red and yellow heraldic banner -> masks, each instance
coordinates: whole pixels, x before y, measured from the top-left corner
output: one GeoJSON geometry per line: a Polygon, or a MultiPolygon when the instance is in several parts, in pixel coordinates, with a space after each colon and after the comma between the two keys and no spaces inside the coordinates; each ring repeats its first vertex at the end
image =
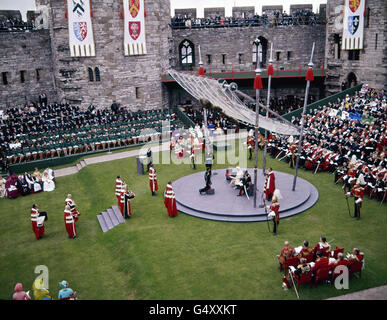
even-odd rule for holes
{"type": "Polygon", "coordinates": [[[146,46],[145,29],[145,7],[144,0],[123,0],[124,22],[124,53],[126,56],[131,55],[142,55],[147,54],[146,46]]]}

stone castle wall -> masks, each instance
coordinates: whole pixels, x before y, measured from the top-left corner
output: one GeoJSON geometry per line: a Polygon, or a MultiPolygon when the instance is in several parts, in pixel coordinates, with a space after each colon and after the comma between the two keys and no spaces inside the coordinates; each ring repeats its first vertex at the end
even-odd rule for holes
{"type": "Polygon", "coordinates": [[[168,40],[171,34],[170,24],[170,5],[168,0],[146,1],[146,9],[147,15],[145,19],[147,55],[133,56],[124,56],[123,46],[124,28],[124,19],[120,17],[120,2],[112,0],[93,0],[92,4],[93,16],[92,20],[96,55],[95,57],[71,57],[68,42],[68,21],[65,17],[63,1],[59,0],[38,0],[39,4],[48,6],[50,14],[50,29],[52,53],[55,63],[54,68],[54,76],[60,100],[86,107],[92,103],[98,107],[110,106],[114,100],[133,109],[148,109],[166,106],[167,102],[164,97],[160,80],[160,74],[168,68],[168,53],[169,49],[168,40]],[[94,69],[99,67],[100,75],[100,81],[89,82],[88,67],[94,69]]]}
{"type": "Polygon", "coordinates": [[[315,46],[314,63],[316,68],[321,68],[324,62],[325,56],[325,25],[318,25],[314,26],[286,26],[270,27],[266,26],[248,27],[218,28],[185,29],[175,30],[172,31],[173,45],[171,56],[172,62],[172,67],[178,70],[184,69],[179,60],[179,47],[180,43],[187,39],[193,43],[195,47],[195,65],[194,70],[198,69],[199,56],[198,47],[200,44],[203,63],[207,73],[211,68],[211,72],[240,71],[254,70],[253,59],[253,42],[256,37],[263,37],[268,40],[268,45],[266,61],[268,62],[270,55],[270,45],[273,41],[273,56],[274,64],[285,69],[291,69],[306,68],[309,61],[313,42],[316,42],[315,46]],[[211,55],[211,62],[209,65],[207,55],[211,55]],[[278,51],[280,53],[279,60],[275,59],[278,51]],[[225,64],[223,64],[223,54],[225,54],[225,64]],[[288,61],[288,51],[290,51],[290,56],[288,61]]]}
{"type": "Polygon", "coordinates": [[[50,45],[51,41],[48,30],[38,30],[40,31],[22,32],[0,32],[0,108],[5,108],[15,105],[21,105],[33,101],[37,101],[40,93],[45,90],[49,99],[57,99],[53,73],[53,64],[50,45]],[[23,84],[21,81],[21,72],[23,72],[25,80],[23,84]],[[4,84],[3,74],[4,73],[8,84],[4,84]]]}
{"type": "Polygon", "coordinates": [[[383,5],[383,1],[375,0],[367,0],[366,5],[369,9],[369,26],[364,28],[364,49],[360,50],[359,60],[349,60],[349,51],[340,50],[340,58],[338,58],[335,41],[335,37],[342,37],[342,18],[343,2],[340,0],[328,0],[326,9],[327,13],[326,54],[326,64],[328,69],[326,81],[326,90],[328,94],[332,94],[341,90],[341,83],[348,80],[349,73],[353,73],[356,77],[358,83],[367,83],[371,87],[379,89],[387,89],[387,60],[386,62],[387,52],[386,42],[387,28],[386,20],[387,14],[387,6],[383,5]]]}

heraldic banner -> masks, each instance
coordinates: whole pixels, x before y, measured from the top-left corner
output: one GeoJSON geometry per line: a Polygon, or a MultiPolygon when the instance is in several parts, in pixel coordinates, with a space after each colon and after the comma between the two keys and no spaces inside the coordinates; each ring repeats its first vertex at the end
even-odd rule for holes
{"type": "Polygon", "coordinates": [[[89,0],[67,0],[68,10],[69,38],[69,42],[70,52],[72,57],[80,57],[95,56],[95,46],[94,42],[92,25],[91,21],[90,2],[89,0]]]}
{"type": "Polygon", "coordinates": [[[123,0],[124,6],[123,5],[124,13],[124,55],[140,55],[147,54],[146,46],[145,31],[145,13],[144,0],[123,0]]]}
{"type": "Polygon", "coordinates": [[[364,18],[365,4],[366,0],[345,0],[345,4],[343,26],[342,49],[345,50],[350,50],[363,49],[363,38],[364,18]]]}

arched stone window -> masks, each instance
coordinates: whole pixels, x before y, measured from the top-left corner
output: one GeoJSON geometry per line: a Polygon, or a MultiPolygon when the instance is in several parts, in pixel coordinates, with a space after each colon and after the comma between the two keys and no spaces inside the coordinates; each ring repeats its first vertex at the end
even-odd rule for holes
{"type": "Polygon", "coordinates": [[[93,70],[91,67],[88,67],[88,69],[89,81],[92,82],[94,81],[94,77],[93,70]]]}
{"type": "MultiPolygon", "coordinates": [[[[261,36],[259,36],[258,39],[260,40],[261,46],[260,55],[261,53],[261,65],[260,67],[262,68],[266,66],[267,54],[268,40],[265,38],[261,36]]],[[[256,49],[257,49],[255,44],[253,44],[253,49],[252,54],[253,52],[252,61],[255,66],[256,64],[256,49]]]]}
{"type": "Polygon", "coordinates": [[[180,63],[183,69],[188,67],[192,68],[195,64],[195,55],[194,46],[192,42],[188,40],[184,40],[180,43],[179,48],[179,53],[180,63]]]}
{"type": "Polygon", "coordinates": [[[95,81],[98,82],[100,81],[100,71],[98,67],[95,67],[95,81]]]}

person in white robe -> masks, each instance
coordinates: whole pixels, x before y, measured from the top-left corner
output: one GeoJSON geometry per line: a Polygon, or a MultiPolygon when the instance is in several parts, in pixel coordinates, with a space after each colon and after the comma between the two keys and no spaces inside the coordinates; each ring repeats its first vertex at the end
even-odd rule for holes
{"type": "Polygon", "coordinates": [[[1,175],[0,177],[0,198],[2,198],[6,197],[6,189],[5,185],[6,181],[1,175]]]}
{"type": "Polygon", "coordinates": [[[43,191],[45,192],[49,192],[55,190],[55,184],[53,180],[53,177],[46,171],[44,171],[43,174],[42,178],[43,184],[43,191]]]}

